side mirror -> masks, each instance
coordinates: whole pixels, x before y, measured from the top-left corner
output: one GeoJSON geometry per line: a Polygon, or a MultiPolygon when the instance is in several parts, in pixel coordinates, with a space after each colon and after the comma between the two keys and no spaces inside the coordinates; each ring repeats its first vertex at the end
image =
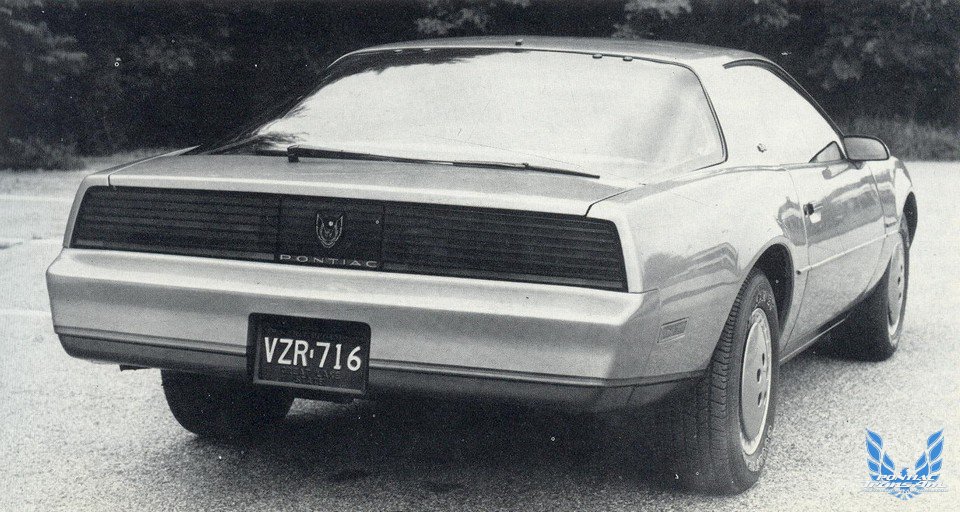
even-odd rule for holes
{"type": "Polygon", "coordinates": [[[888,159],[890,155],[888,148],[880,139],[873,137],[857,135],[843,136],[843,142],[848,159],[852,161],[880,161],[888,159]]]}

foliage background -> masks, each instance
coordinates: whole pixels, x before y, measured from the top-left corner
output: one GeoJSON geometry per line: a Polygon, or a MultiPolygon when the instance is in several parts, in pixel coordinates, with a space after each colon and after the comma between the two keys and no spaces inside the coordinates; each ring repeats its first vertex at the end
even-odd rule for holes
{"type": "Polygon", "coordinates": [[[288,2],[166,1],[126,3],[74,1],[4,0],[0,5],[0,167],[67,167],[78,165],[74,153],[93,155],[146,147],[181,147],[218,137],[263,108],[311,86],[327,63],[346,51],[374,44],[418,38],[489,34],[517,34],[646,38],[695,42],[749,50],[774,59],[796,77],[844,127],[881,135],[901,154],[916,158],[960,158],[960,0],[433,0],[341,2],[288,2]]]}

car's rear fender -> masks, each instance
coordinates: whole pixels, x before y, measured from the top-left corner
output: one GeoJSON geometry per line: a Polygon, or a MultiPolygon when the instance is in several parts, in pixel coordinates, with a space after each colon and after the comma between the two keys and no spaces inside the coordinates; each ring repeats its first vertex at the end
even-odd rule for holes
{"type": "MultiPolygon", "coordinates": [[[[735,298],[746,276],[766,250],[780,244],[789,256],[791,268],[801,268],[807,264],[805,237],[799,201],[789,173],[778,168],[750,167],[705,169],[674,180],[657,183],[602,201],[591,208],[590,216],[610,219],[617,223],[623,241],[630,292],[659,289],[661,301],[661,331],[647,361],[645,371],[687,372],[701,370],[707,366],[735,298]]],[[[796,307],[790,307],[784,316],[782,344],[787,343],[795,318],[796,307]]],[[[798,305],[803,293],[802,279],[790,285],[789,306],[798,305]]]]}

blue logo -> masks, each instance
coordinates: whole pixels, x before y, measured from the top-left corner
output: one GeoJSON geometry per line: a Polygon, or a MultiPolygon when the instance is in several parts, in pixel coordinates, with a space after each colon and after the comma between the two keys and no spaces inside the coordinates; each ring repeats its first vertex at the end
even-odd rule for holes
{"type": "Polygon", "coordinates": [[[875,492],[887,492],[903,501],[914,498],[923,492],[941,492],[947,489],[939,481],[943,460],[943,429],[928,437],[926,447],[912,468],[904,467],[898,470],[886,452],[882,439],[877,433],[867,430],[866,441],[868,472],[871,480],[864,490],[875,492]]]}

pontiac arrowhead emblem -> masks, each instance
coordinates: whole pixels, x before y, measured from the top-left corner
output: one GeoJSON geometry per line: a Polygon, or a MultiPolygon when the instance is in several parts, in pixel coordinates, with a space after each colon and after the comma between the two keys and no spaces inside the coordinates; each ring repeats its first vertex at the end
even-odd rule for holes
{"type": "Polygon", "coordinates": [[[319,241],[324,248],[329,249],[333,247],[341,237],[344,217],[343,214],[334,214],[326,216],[321,212],[316,213],[316,234],[319,241]]]}

